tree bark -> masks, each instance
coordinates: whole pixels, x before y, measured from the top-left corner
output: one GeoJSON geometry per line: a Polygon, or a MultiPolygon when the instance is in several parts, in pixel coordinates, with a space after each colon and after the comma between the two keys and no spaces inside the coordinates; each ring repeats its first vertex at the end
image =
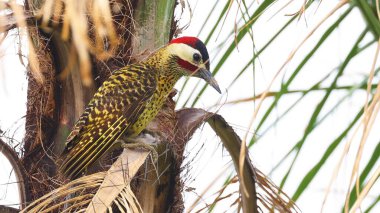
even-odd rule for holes
{"type": "MultiPolygon", "coordinates": [[[[30,202],[47,193],[62,184],[65,180],[58,179],[57,168],[56,164],[59,160],[66,138],[75,122],[79,117],[96,90],[109,75],[112,71],[120,68],[131,62],[132,54],[138,55],[146,50],[152,51],[168,42],[173,33],[172,29],[175,1],[136,0],[129,2],[119,0],[111,3],[119,9],[113,16],[117,33],[120,37],[120,43],[114,51],[114,57],[106,60],[100,60],[95,57],[91,57],[92,73],[94,77],[94,84],[89,86],[84,85],[80,75],[80,68],[77,51],[70,40],[62,40],[60,24],[54,25],[48,32],[34,26],[39,26],[40,21],[29,20],[28,30],[38,57],[40,71],[44,77],[44,81],[42,85],[34,79],[28,70],[28,94],[26,124],[26,135],[24,139],[24,153],[22,161],[22,165],[27,172],[25,177],[26,201],[30,202]],[[129,16],[124,14],[134,14],[135,22],[129,16]],[[61,80],[59,76],[66,76],[61,80]],[[134,24],[138,27],[134,30],[134,24]]],[[[144,194],[156,194],[160,191],[173,191],[172,188],[164,189],[158,185],[141,184],[136,190],[141,194],[140,199],[145,209],[152,209],[151,204],[163,210],[159,212],[167,212],[168,207],[161,205],[166,196],[161,196],[160,200],[150,203],[144,201],[144,194]]],[[[26,9],[30,10],[35,14],[45,1],[39,0],[29,0],[26,4],[26,9]]],[[[98,165],[93,168],[91,172],[106,169],[98,165]]],[[[171,182],[173,177],[162,177],[162,181],[171,182]]],[[[152,173],[147,173],[146,177],[151,177],[152,173]]],[[[173,161],[170,157],[164,161],[173,161]]],[[[158,178],[152,176],[153,180],[158,178]]],[[[160,163],[164,160],[160,158],[160,163]]]]}
{"type": "Polygon", "coordinates": [[[53,157],[52,148],[54,144],[52,139],[57,130],[57,115],[56,82],[54,61],[52,47],[48,44],[46,35],[38,29],[34,27],[29,27],[29,32],[39,58],[40,71],[44,78],[44,83],[40,84],[36,79],[32,77],[30,70],[28,73],[27,109],[26,116],[26,134],[24,140],[24,154],[22,160],[22,164],[26,172],[25,183],[26,201],[29,202],[43,195],[48,192],[53,188],[57,186],[51,178],[55,175],[55,163],[53,157]]]}

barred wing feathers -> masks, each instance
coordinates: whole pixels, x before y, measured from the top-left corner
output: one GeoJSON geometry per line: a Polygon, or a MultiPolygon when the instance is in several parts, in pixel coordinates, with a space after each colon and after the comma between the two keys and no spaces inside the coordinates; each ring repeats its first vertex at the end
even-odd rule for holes
{"type": "Polygon", "coordinates": [[[90,165],[100,158],[127,129],[137,121],[153,94],[156,88],[156,72],[140,64],[141,65],[131,65],[123,69],[114,72],[107,81],[104,82],[92,99],[82,115],[76,123],[67,139],[64,155],[64,160],[60,169],[65,176],[74,178],[78,176],[90,165]]]}

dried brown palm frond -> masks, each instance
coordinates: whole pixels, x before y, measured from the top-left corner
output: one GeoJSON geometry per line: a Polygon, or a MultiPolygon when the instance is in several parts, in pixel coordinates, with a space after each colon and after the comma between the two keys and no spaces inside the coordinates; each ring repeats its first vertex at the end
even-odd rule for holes
{"type": "MultiPolygon", "coordinates": [[[[114,56],[118,46],[121,42],[114,25],[114,15],[120,15],[124,10],[132,12],[132,8],[120,8],[132,4],[129,2],[124,5],[108,0],[98,0],[94,1],[88,0],[79,1],[73,0],[46,0],[44,1],[28,1],[25,6],[18,4],[14,1],[0,3],[0,10],[4,15],[0,15],[0,32],[5,33],[16,27],[25,30],[31,27],[37,27],[48,33],[54,33],[59,34],[62,42],[69,42],[73,49],[75,49],[75,54],[80,65],[81,75],[82,80],[85,85],[89,85],[92,83],[91,68],[91,61],[90,54],[100,60],[104,60],[114,56]]],[[[27,33],[29,40],[29,52],[28,57],[33,76],[41,83],[44,81],[38,64],[38,57],[35,52],[32,35],[27,33]]],[[[121,14],[125,16],[133,16],[126,14],[121,14]]]]}
{"type": "Polygon", "coordinates": [[[60,211],[67,210],[66,205],[71,209],[78,209],[82,208],[92,200],[93,194],[89,192],[92,189],[96,188],[100,186],[107,172],[101,172],[80,178],[58,188],[54,190],[40,198],[36,200],[23,209],[22,212],[41,212],[60,211]],[[75,197],[70,195],[75,194],[75,197]],[[83,191],[87,191],[84,194],[83,191]]]}
{"type": "MultiPolygon", "coordinates": [[[[24,182],[25,172],[21,164],[17,153],[14,148],[12,148],[9,143],[4,142],[0,137],[0,154],[4,155],[8,160],[12,167],[15,174],[18,185],[20,203],[24,203],[26,199],[25,187],[24,182]]],[[[2,132],[0,129],[0,136],[2,136],[2,132]]],[[[0,209],[0,213],[4,211],[0,209]]]]}
{"type": "MultiPolygon", "coordinates": [[[[183,125],[184,130],[191,132],[205,122],[208,122],[211,127],[220,138],[224,146],[228,151],[235,166],[240,186],[240,195],[238,199],[235,203],[242,207],[244,212],[258,212],[258,202],[265,208],[270,211],[277,210],[281,212],[299,212],[299,211],[294,202],[262,173],[253,166],[248,154],[245,155],[244,163],[242,172],[238,172],[239,164],[240,148],[242,144],[241,140],[230,125],[224,120],[222,116],[199,109],[183,109],[176,113],[180,116],[179,124],[183,125]]],[[[221,197],[221,192],[218,197],[215,199],[213,204],[224,201],[221,197]]],[[[235,182],[230,180],[229,184],[233,184],[235,182]]],[[[223,192],[224,185],[220,191],[223,192]]],[[[235,178],[230,179],[234,180],[235,178]]]]}
{"type": "Polygon", "coordinates": [[[278,211],[279,212],[301,212],[293,201],[288,196],[285,192],[284,192],[278,187],[264,174],[259,170],[255,168],[257,182],[258,192],[257,194],[259,203],[268,210],[268,211],[273,212],[274,209],[278,211]]]}
{"type": "Polygon", "coordinates": [[[73,0],[65,1],[46,0],[42,5],[30,5],[36,19],[41,21],[40,27],[46,31],[52,31],[57,29],[60,33],[62,41],[70,41],[76,51],[76,52],[81,69],[81,76],[84,83],[88,85],[92,82],[91,69],[90,53],[98,59],[103,60],[113,56],[119,42],[113,22],[110,1],[106,0],[88,1],[77,1],[73,0]]]}
{"type": "Polygon", "coordinates": [[[35,201],[22,211],[25,212],[40,212],[63,211],[82,211],[86,210],[86,212],[105,212],[107,209],[112,211],[112,204],[115,204],[118,208],[134,212],[140,212],[141,208],[129,186],[130,181],[145,160],[147,153],[135,152],[129,152],[125,150],[119,158],[107,172],[102,172],[80,178],[69,183],[57,189],[35,201]],[[92,192],[96,190],[96,194],[92,192]]]}
{"type": "Polygon", "coordinates": [[[121,209],[126,209],[126,212],[142,212],[142,209],[130,187],[130,180],[134,177],[141,166],[145,161],[149,152],[133,151],[126,149],[122,153],[117,160],[107,172],[107,174],[98,190],[88,206],[85,212],[106,212],[106,210],[111,208],[112,204],[114,203],[121,209]]]}
{"type": "Polygon", "coordinates": [[[88,212],[112,212],[112,208],[117,208],[122,211],[131,212],[142,212],[140,205],[137,200],[129,185],[129,183],[145,160],[148,154],[147,152],[136,151],[132,151],[125,149],[118,159],[107,172],[101,172],[79,178],[68,183],[54,190],[42,197],[36,200],[21,211],[24,212],[72,212],[70,211],[81,212],[85,211],[88,212]]]}

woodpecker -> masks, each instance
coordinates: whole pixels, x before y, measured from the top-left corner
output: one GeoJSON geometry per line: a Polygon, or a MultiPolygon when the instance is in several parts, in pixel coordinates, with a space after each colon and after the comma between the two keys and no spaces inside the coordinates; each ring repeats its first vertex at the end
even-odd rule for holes
{"type": "Polygon", "coordinates": [[[208,52],[203,42],[195,37],[181,37],[172,40],[166,45],[157,50],[143,61],[129,65],[119,70],[113,72],[111,76],[106,80],[98,90],[73,128],[66,141],[63,156],[63,162],[60,168],[61,173],[67,177],[74,179],[78,177],[91,165],[95,162],[114,145],[115,141],[120,137],[135,137],[141,133],[152,119],[156,116],[177,81],[183,76],[193,76],[203,79],[220,93],[221,92],[216,81],[212,76],[210,70],[210,64],[208,52]]]}

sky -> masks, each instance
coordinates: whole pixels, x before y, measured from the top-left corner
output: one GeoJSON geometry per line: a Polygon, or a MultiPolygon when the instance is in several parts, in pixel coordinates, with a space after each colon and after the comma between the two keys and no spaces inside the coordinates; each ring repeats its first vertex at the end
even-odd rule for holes
{"type": "MultiPolygon", "coordinates": [[[[253,48],[252,42],[248,37],[243,40],[215,77],[224,93],[220,95],[211,88],[207,89],[196,106],[221,114],[242,138],[248,130],[251,137],[254,129],[248,129],[249,123],[257,103],[248,103],[233,105],[222,104],[229,101],[252,96],[254,91],[258,94],[267,88],[275,73],[285,61],[290,53],[328,12],[337,1],[323,1],[318,8],[315,4],[305,16],[283,33],[260,57],[255,66],[255,79],[252,72],[247,72],[239,79],[234,87],[227,89],[233,74],[239,71],[252,56],[253,48]],[[210,107],[218,103],[218,107],[210,107]]],[[[188,210],[193,202],[211,183],[215,183],[203,197],[199,206],[195,210],[201,208],[212,201],[213,193],[217,192],[227,177],[234,172],[227,152],[209,126],[205,124],[194,136],[186,150],[187,160],[183,176],[186,187],[193,189],[184,193],[185,204],[188,210]]],[[[259,143],[255,144],[249,152],[255,166],[270,177],[278,185],[290,162],[288,158],[279,169],[271,173],[274,167],[302,135],[313,109],[323,94],[315,93],[308,96],[286,117],[261,138],[259,143]]],[[[12,82],[12,84],[0,84],[0,98],[1,102],[0,107],[0,128],[16,134],[16,139],[22,139],[27,84],[25,80],[25,68],[17,63],[15,37],[12,37],[3,44],[1,51],[2,59],[0,76],[1,82],[12,82]]],[[[317,162],[328,146],[350,119],[349,115],[355,112],[365,102],[365,92],[355,94],[326,119],[326,123],[311,134],[300,155],[301,161],[296,161],[294,171],[290,173],[289,180],[284,187],[285,192],[292,195],[306,172],[317,162]]],[[[338,32],[333,34],[324,47],[305,67],[299,78],[291,85],[291,89],[302,89],[307,88],[335,68],[344,58],[347,51],[365,26],[364,22],[359,11],[354,11],[348,19],[340,25],[338,32]]],[[[320,173],[296,203],[303,212],[319,212],[326,188],[344,146],[339,146],[320,173]]],[[[303,1],[298,0],[293,3],[282,12],[272,17],[279,8],[274,7],[253,26],[254,44],[258,50],[268,41],[269,37],[285,23],[285,14],[295,13],[303,1]]],[[[217,13],[211,15],[205,29],[199,34],[200,27],[206,18],[215,1],[189,1],[193,14],[189,27],[181,35],[198,36],[204,40],[217,18],[217,13]]],[[[353,148],[344,162],[325,207],[325,212],[338,212],[344,200],[352,163],[355,152],[353,148]]],[[[350,64],[344,77],[339,83],[343,85],[360,81],[360,76],[369,72],[376,47],[372,46],[354,62],[350,64]]],[[[0,155],[0,169],[10,171],[0,173],[0,204],[14,204],[18,202],[16,193],[15,180],[4,157],[0,155]]],[[[235,3],[226,19],[223,29],[217,28],[220,33],[219,38],[213,37],[207,45],[211,61],[211,69],[215,68],[215,63],[221,57],[220,53],[227,48],[225,44],[221,49],[217,48],[234,26],[237,7],[235,3]]],[[[318,30],[304,45],[285,69],[282,75],[273,85],[272,90],[278,89],[282,78],[287,78],[297,64],[322,34],[318,30]]],[[[280,102],[276,110],[279,115],[300,96],[295,94],[280,102]]],[[[365,148],[365,153],[370,153],[378,142],[378,135],[372,133],[365,148]]],[[[366,206],[373,199],[377,197],[380,190],[380,184],[376,183],[363,205],[366,206]]],[[[198,91],[199,87],[193,90],[193,86],[197,83],[197,79],[191,79],[188,87],[183,92],[183,97],[198,91]]],[[[232,198],[217,206],[215,212],[224,212],[235,199],[232,198]]],[[[189,20],[189,13],[186,9],[179,24],[183,27],[189,20]]],[[[337,16],[333,16],[320,29],[325,29],[337,16]]],[[[237,191],[237,184],[227,189],[227,193],[237,191]]],[[[337,93],[331,98],[335,100],[345,95],[337,93]]],[[[220,11],[224,4],[216,4],[216,11],[220,11]]],[[[185,99],[179,98],[178,107],[183,105],[185,99]]],[[[380,128],[378,118],[373,129],[380,128]]],[[[183,78],[176,86],[178,90],[183,83],[183,78]]],[[[362,162],[366,162],[370,156],[364,155],[362,162]]],[[[268,107],[269,102],[264,102],[262,109],[268,107]]],[[[333,106],[335,101],[329,101],[327,106],[333,106]]],[[[352,147],[357,147],[357,138],[352,147]]],[[[374,211],[380,211],[378,204],[374,211]]],[[[263,116],[260,110],[258,117],[263,116]]],[[[274,115],[271,119],[277,119],[274,115]]],[[[232,208],[227,212],[233,212],[232,208]]]]}

